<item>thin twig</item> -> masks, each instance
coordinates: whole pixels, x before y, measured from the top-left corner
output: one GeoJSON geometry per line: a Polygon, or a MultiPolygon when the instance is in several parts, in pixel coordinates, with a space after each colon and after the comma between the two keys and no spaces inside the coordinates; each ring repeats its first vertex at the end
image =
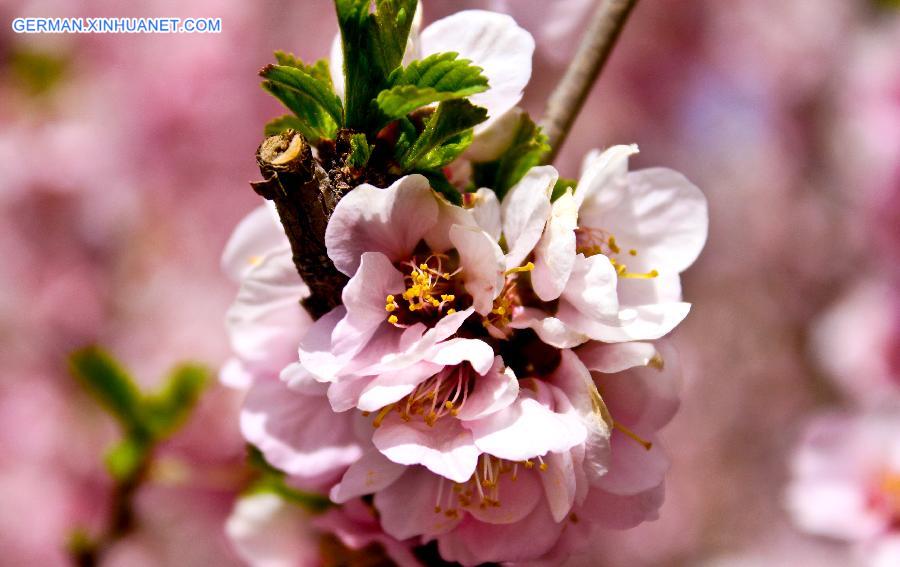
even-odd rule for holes
{"type": "Polygon", "coordinates": [[[544,157],[543,163],[552,163],[557,155],[601,70],[604,66],[637,0],[605,0],[597,9],[590,22],[576,54],[560,83],[551,95],[541,125],[549,140],[550,150],[544,157]]]}

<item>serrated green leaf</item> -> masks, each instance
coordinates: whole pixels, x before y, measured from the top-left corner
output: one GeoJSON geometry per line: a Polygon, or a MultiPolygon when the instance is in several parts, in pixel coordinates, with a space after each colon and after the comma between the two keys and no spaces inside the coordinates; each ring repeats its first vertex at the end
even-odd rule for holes
{"type": "Polygon", "coordinates": [[[399,160],[402,167],[406,170],[418,168],[428,169],[452,152],[457,155],[471,143],[471,137],[459,136],[487,119],[487,110],[476,106],[463,99],[440,102],[436,110],[428,120],[423,131],[399,160]],[[445,144],[452,147],[445,153],[436,149],[445,144]]]}
{"type": "Polygon", "coordinates": [[[154,439],[161,439],[170,435],[181,426],[195,406],[208,381],[209,371],[202,366],[191,364],[184,364],[175,368],[170,374],[163,388],[155,394],[146,398],[144,402],[144,412],[148,421],[148,425],[154,435],[154,439]]]}
{"type": "Polygon", "coordinates": [[[330,85],[299,68],[285,65],[269,65],[259,73],[266,81],[261,85],[300,118],[299,129],[313,144],[322,139],[333,139],[343,121],[343,111],[341,101],[334,93],[330,85]]]}
{"type": "Polygon", "coordinates": [[[304,71],[308,74],[328,85],[333,91],[333,84],[330,69],[330,65],[328,59],[321,59],[310,65],[304,63],[301,59],[290,53],[279,50],[274,52],[275,57],[278,65],[294,67],[304,71]]]}
{"type": "Polygon", "coordinates": [[[449,52],[435,54],[421,60],[411,62],[406,68],[394,71],[390,78],[391,88],[380,92],[375,101],[388,120],[395,120],[431,103],[467,97],[487,90],[488,82],[481,69],[465,59],[458,59],[458,53],[449,52]]]}
{"type": "Polygon", "coordinates": [[[134,476],[144,464],[151,445],[146,441],[133,437],[126,437],[106,452],[104,459],[108,471],[112,477],[118,481],[123,481],[134,476]]]}
{"type": "Polygon", "coordinates": [[[284,115],[268,122],[264,128],[264,135],[268,137],[279,134],[286,130],[291,129],[303,132],[305,125],[296,115],[284,115]]]}
{"type": "Polygon", "coordinates": [[[474,137],[473,130],[469,129],[446,140],[440,145],[431,150],[415,163],[417,167],[429,169],[436,169],[445,166],[461,155],[472,143],[474,137]]]}
{"type": "Polygon", "coordinates": [[[126,371],[110,354],[98,347],[92,346],[77,351],[70,355],[69,360],[70,371],[83,387],[110,413],[115,417],[125,431],[129,433],[144,432],[144,424],[142,419],[141,396],[139,389],[126,371]]]}
{"type": "Polygon", "coordinates": [[[415,13],[417,0],[375,0],[375,12],[370,14],[371,0],[334,0],[341,32],[346,88],[346,126],[354,130],[371,133],[383,119],[373,109],[373,101],[379,92],[388,87],[388,77],[400,64],[405,51],[411,26],[415,13]]]}
{"type": "Polygon", "coordinates": [[[366,134],[351,134],[350,141],[351,150],[346,163],[352,168],[361,169],[366,166],[371,155],[372,150],[365,135],[366,134]]]}
{"type": "Polygon", "coordinates": [[[475,177],[478,184],[492,188],[501,200],[511,187],[518,183],[531,168],[539,165],[542,156],[550,149],[546,137],[528,115],[523,113],[518,124],[516,134],[510,146],[504,153],[502,158],[496,162],[477,165],[475,177]]]}

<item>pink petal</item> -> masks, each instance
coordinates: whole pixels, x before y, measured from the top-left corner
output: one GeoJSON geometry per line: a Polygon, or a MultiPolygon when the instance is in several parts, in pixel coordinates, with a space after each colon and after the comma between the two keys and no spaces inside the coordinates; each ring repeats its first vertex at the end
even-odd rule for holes
{"type": "MultiPolygon", "coordinates": [[[[256,208],[240,221],[230,237],[225,247],[221,261],[222,270],[234,281],[240,283],[255,264],[265,255],[279,249],[289,249],[289,244],[278,219],[277,214],[268,205],[263,205],[256,208]]],[[[299,277],[295,272],[295,276],[299,281],[299,277]]]]}
{"type": "Polygon", "coordinates": [[[649,451],[642,445],[618,430],[614,430],[611,439],[611,459],[608,472],[594,485],[610,493],[625,496],[634,495],[652,488],[662,483],[669,468],[669,461],[656,438],[641,431],[636,432],[653,445],[649,451]]]}
{"type": "Polygon", "coordinates": [[[398,180],[385,190],[366,184],[356,187],[340,200],[327,226],[325,240],[328,253],[338,270],[352,277],[358,268],[363,252],[374,251],[383,253],[392,261],[407,260],[415,247],[425,234],[437,221],[438,207],[427,179],[420,175],[409,175],[398,180]]]}
{"type": "Polygon", "coordinates": [[[376,493],[390,485],[402,475],[406,468],[387,459],[378,451],[373,448],[363,453],[361,457],[349,467],[338,484],[331,489],[330,498],[336,503],[341,504],[359,496],[376,493]]]}
{"type": "Polygon", "coordinates": [[[656,348],[652,343],[642,342],[636,342],[608,344],[597,342],[592,342],[582,346],[575,351],[580,359],[589,370],[606,373],[614,373],[623,371],[636,366],[646,366],[657,353],[656,348]]]}
{"type": "Polygon", "coordinates": [[[337,323],[332,333],[331,349],[335,354],[360,352],[379,326],[388,324],[385,308],[387,294],[398,294],[405,289],[403,276],[386,256],[377,252],[364,252],[361,257],[359,268],[344,288],[342,298],[346,311],[345,317],[337,323]]]}
{"type": "Polygon", "coordinates": [[[434,536],[452,530],[459,522],[463,514],[454,517],[435,511],[435,506],[438,501],[439,487],[443,483],[442,495],[446,496],[446,491],[451,489],[450,483],[422,467],[408,467],[402,476],[388,487],[376,493],[374,503],[380,514],[382,526],[387,533],[398,539],[403,540],[419,535],[434,536]]]}
{"type": "Polygon", "coordinates": [[[476,378],[473,390],[469,394],[465,404],[460,408],[457,418],[466,421],[478,419],[506,408],[518,398],[519,388],[518,380],[510,368],[506,368],[501,357],[497,356],[491,369],[485,374],[476,378]]]}
{"type": "Polygon", "coordinates": [[[498,244],[486,233],[478,228],[455,225],[450,230],[450,239],[459,253],[465,287],[473,299],[475,311],[483,315],[488,314],[493,307],[493,302],[503,287],[504,283],[504,258],[503,253],[498,244]]]}
{"type": "Polygon", "coordinates": [[[474,565],[490,562],[502,563],[532,560],[538,558],[551,549],[558,539],[563,525],[554,521],[546,503],[541,501],[534,511],[520,522],[509,524],[495,524],[485,523],[469,517],[454,530],[438,538],[439,548],[442,558],[448,561],[456,561],[466,565],[474,565]]]}
{"type": "Polygon", "coordinates": [[[487,524],[512,524],[522,520],[533,511],[542,499],[544,492],[540,481],[537,477],[541,474],[534,471],[527,471],[520,466],[515,480],[509,475],[502,475],[497,486],[500,506],[481,506],[477,497],[466,510],[476,519],[487,524]]]}
{"type": "Polygon", "coordinates": [[[425,362],[421,362],[399,370],[387,372],[371,379],[361,392],[357,405],[358,409],[365,411],[375,411],[400,400],[413,391],[417,385],[436,374],[442,369],[442,365],[425,362]]]}
{"type": "Polygon", "coordinates": [[[598,489],[591,489],[584,503],[578,511],[578,515],[588,521],[604,528],[621,530],[630,529],[644,522],[656,520],[665,495],[665,487],[662,483],[656,486],[632,495],[617,495],[598,489]]]}
{"type": "Polygon", "coordinates": [[[247,441],[258,447],[272,465],[290,474],[305,477],[315,477],[331,471],[337,471],[358,459],[362,453],[353,433],[352,423],[347,414],[335,414],[324,396],[306,396],[290,390],[279,380],[267,380],[256,383],[249,391],[240,418],[241,431],[247,441]]]}
{"type": "Polygon", "coordinates": [[[459,483],[467,481],[474,473],[479,453],[472,441],[471,433],[459,426],[459,422],[449,417],[441,418],[431,427],[422,420],[403,421],[397,414],[391,414],[374,433],[373,438],[374,445],[389,459],[399,464],[410,465],[420,464],[437,474],[459,483]]]}
{"type": "MultiPolygon", "coordinates": [[[[513,461],[524,461],[551,451],[558,452],[565,451],[576,445],[585,441],[587,432],[570,407],[565,409],[563,413],[557,413],[531,396],[531,390],[522,390],[516,402],[504,409],[474,421],[464,422],[465,427],[471,431],[478,449],[493,456],[513,461]]],[[[532,382],[539,389],[552,396],[551,386],[532,382]]]]}

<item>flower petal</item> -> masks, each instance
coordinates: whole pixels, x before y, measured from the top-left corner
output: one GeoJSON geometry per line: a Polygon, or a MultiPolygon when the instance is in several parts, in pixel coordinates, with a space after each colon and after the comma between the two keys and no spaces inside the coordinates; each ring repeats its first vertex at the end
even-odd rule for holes
{"type": "Polygon", "coordinates": [[[645,439],[653,444],[649,450],[617,429],[613,433],[611,439],[611,459],[608,473],[598,480],[594,485],[610,493],[625,496],[637,494],[653,488],[663,483],[669,467],[669,461],[660,445],[652,435],[645,435],[645,439]]]}
{"type": "Polygon", "coordinates": [[[473,299],[473,307],[478,314],[487,315],[492,310],[494,300],[502,289],[504,284],[504,258],[503,253],[498,244],[486,233],[482,229],[458,225],[454,225],[450,230],[450,239],[459,253],[461,266],[466,289],[473,299]]]}
{"type": "Polygon", "coordinates": [[[596,489],[590,490],[586,500],[579,510],[578,515],[602,528],[621,530],[630,529],[644,522],[656,520],[659,516],[658,511],[664,501],[665,493],[665,485],[661,483],[653,488],[631,495],[619,495],[596,489]]]}
{"type": "Polygon", "coordinates": [[[240,221],[229,238],[222,255],[221,263],[222,271],[235,282],[240,282],[262,257],[276,249],[289,248],[289,244],[278,219],[277,213],[268,205],[262,205],[252,211],[240,221]]]}
{"type": "Polygon", "coordinates": [[[365,346],[378,327],[387,324],[387,314],[385,310],[386,296],[390,294],[398,294],[404,290],[404,275],[395,269],[391,261],[383,254],[376,252],[366,252],[361,255],[359,268],[343,289],[342,298],[346,311],[345,317],[338,322],[332,333],[331,351],[337,355],[345,353],[357,353],[365,346]]]}
{"type": "Polygon", "coordinates": [[[440,343],[431,348],[425,359],[430,362],[443,366],[455,366],[467,361],[475,371],[482,375],[488,372],[494,362],[494,351],[488,344],[479,339],[454,338],[440,343]]]}
{"type": "Polygon", "coordinates": [[[450,488],[450,483],[422,467],[407,467],[403,475],[391,485],[375,494],[374,503],[379,512],[382,526],[388,534],[400,540],[404,540],[418,535],[433,536],[450,531],[459,524],[462,514],[448,515],[442,512],[436,512],[434,507],[438,500],[439,493],[445,495],[450,488]]]}
{"type": "Polygon", "coordinates": [[[240,361],[244,370],[252,376],[274,377],[287,364],[296,359],[297,346],[306,331],[312,324],[311,318],[299,303],[302,298],[308,296],[309,290],[296,273],[289,249],[277,249],[262,257],[246,274],[235,301],[228,310],[226,317],[226,326],[233,351],[240,361]]]}
{"type": "Polygon", "coordinates": [[[478,419],[506,408],[518,397],[519,389],[518,380],[512,370],[504,365],[502,357],[497,356],[490,370],[485,374],[476,378],[473,391],[469,395],[464,405],[460,408],[457,418],[464,421],[478,419]]]}
{"type": "Polygon", "coordinates": [[[578,211],[573,194],[568,190],[552,204],[551,214],[543,234],[535,250],[535,267],[531,275],[532,286],[536,294],[544,301],[551,301],[559,297],[566,285],[575,264],[576,250],[576,239],[575,230],[577,226],[578,211]]]}
{"type": "Polygon", "coordinates": [[[332,471],[337,472],[360,457],[361,450],[352,431],[352,423],[347,414],[335,414],[324,396],[308,396],[289,390],[286,385],[277,380],[258,381],[249,391],[242,410],[240,420],[241,430],[246,440],[259,448],[269,462],[274,466],[292,475],[303,477],[316,477],[332,471]]]}
{"type": "Polygon", "coordinates": [[[558,177],[558,172],[551,166],[534,167],[514,186],[508,191],[501,204],[503,232],[509,247],[506,265],[507,269],[520,266],[532,251],[540,239],[551,213],[552,208],[550,197],[558,177]]]}
{"type": "Polygon", "coordinates": [[[493,12],[478,10],[459,11],[450,16],[434,22],[423,30],[420,38],[422,56],[445,52],[457,52],[461,58],[468,59],[481,68],[489,83],[489,90],[470,97],[471,103],[488,109],[489,120],[476,128],[476,133],[486,129],[492,121],[498,119],[520,101],[525,87],[531,77],[532,59],[535,45],[531,34],[517,25],[511,17],[493,12]]]}
{"type": "Polygon", "coordinates": [[[309,526],[309,519],[299,507],[270,492],[264,492],[240,497],[236,502],[234,508],[225,525],[225,531],[238,556],[249,565],[271,567],[294,565],[315,565],[319,559],[315,535],[309,526]]]}
{"type": "Polygon", "coordinates": [[[578,348],[576,352],[580,359],[589,370],[606,373],[617,373],[633,367],[648,365],[657,354],[656,348],[652,343],[640,342],[606,344],[598,342],[592,342],[578,348]]]}
{"type": "Polygon", "coordinates": [[[350,277],[358,270],[361,255],[368,251],[382,252],[392,261],[407,260],[417,244],[437,221],[438,206],[427,179],[419,174],[402,177],[385,190],[366,184],[358,186],[343,197],[335,208],[326,229],[325,241],[329,256],[339,270],[350,277]]]}
{"type": "MultiPolygon", "coordinates": [[[[618,321],[619,302],[616,290],[618,278],[615,269],[606,256],[599,254],[588,257],[579,254],[573,257],[575,261],[571,273],[571,277],[563,292],[562,300],[580,313],[582,317],[590,321],[618,321]]],[[[568,318],[558,316],[564,322],[569,323],[568,318]]],[[[571,325],[577,328],[580,325],[571,325]]]]}
{"type": "Polygon", "coordinates": [[[502,232],[500,204],[496,194],[493,190],[485,188],[480,188],[474,194],[474,203],[471,209],[471,213],[477,224],[480,228],[490,235],[494,241],[499,241],[502,232]]]}
{"type": "Polygon", "coordinates": [[[378,451],[373,448],[363,453],[361,457],[349,467],[338,484],[333,487],[330,492],[330,498],[334,503],[342,504],[356,497],[377,492],[385,488],[394,482],[402,475],[406,468],[387,459],[378,451]]]}
{"type": "Polygon", "coordinates": [[[413,391],[417,385],[440,371],[443,366],[426,362],[421,362],[400,370],[392,371],[373,378],[361,391],[357,404],[358,409],[365,411],[375,411],[400,400],[413,391]]]}
{"type": "Polygon", "coordinates": [[[474,473],[479,453],[472,441],[471,433],[459,426],[459,422],[454,419],[440,419],[431,427],[422,420],[403,421],[398,415],[394,414],[389,416],[374,433],[373,440],[376,447],[389,459],[399,464],[410,465],[420,464],[437,474],[459,483],[467,481],[474,473]]]}
{"type": "Polygon", "coordinates": [[[585,441],[587,432],[570,406],[558,412],[547,406],[552,402],[554,387],[534,381],[530,383],[539,391],[536,395],[530,390],[521,390],[520,395],[516,402],[504,409],[474,421],[463,422],[465,427],[469,429],[479,450],[497,457],[513,461],[524,461],[552,451],[557,452],[565,451],[576,445],[585,441]],[[543,399],[539,401],[532,397],[539,394],[543,399]]]}

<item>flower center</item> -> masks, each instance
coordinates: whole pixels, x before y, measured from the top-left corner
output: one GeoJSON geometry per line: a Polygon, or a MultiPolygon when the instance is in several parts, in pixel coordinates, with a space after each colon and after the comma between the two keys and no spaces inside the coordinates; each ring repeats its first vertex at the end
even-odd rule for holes
{"type": "MultiPolygon", "coordinates": [[[[430,426],[434,426],[437,421],[448,415],[456,417],[466,403],[474,378],[471,367],[465,364],[447,367],[418,385],[408,396],[379,410],[373,422],[373,427],[379,427],[383,421],[391,412],[396,410],[404,421],[408,422],[419,416],[430,426]]],[[[369,415],[368,411],[363,413],[364,417],[369,415]]]]}
{"type": "Polygon", "coordinates": [[[494,301],[493,307],[490,313],[482,319],[482,323],[492,336],[496,338],[507,338],[510,330],[506,328],[513,316],[515,308],[521,306],[522,302],[517,289],[517,280],[520,273],[531,272],[534,268],[533,262],[529,262],[522,266],[511,268],[505,272],[505,280],[503,289],[494,301]]]}
{"type": "Polygon", "coordinates": [[[406,288],[400,296],[400,300],[392,294],[387,295],[385,301],[385,309],[388,314],[387,322],[399,327],[408,327],[408,321],[422,316],[451,315],[456,312],[456,300],[453,278],[460,272],[461,268],[451,271],[447,270],[448,256],[433,254],[423,262],[416,264],[413,259],[405,264],[410,270],[405,279],[406,288]],[[417,313],[417,317],[410,316],[417,313]]]}
{"type": "MultiPolygon", "coordinates": [[[[583,228],[579,227],[576,231],[576,251],[588,257],[599,254],[607,256],[620,278],[649,279],[656,278],[659,274],[657,270],[653,269],[645,273],[628,271],[627,266],[618,256],[623,253],[621,248],[616,240],[615,236],[602,229],[583,228]]],[[[632,248],[627,251],[628,256],[636,257],[638,253],[637,249],[632,248]]]]}

